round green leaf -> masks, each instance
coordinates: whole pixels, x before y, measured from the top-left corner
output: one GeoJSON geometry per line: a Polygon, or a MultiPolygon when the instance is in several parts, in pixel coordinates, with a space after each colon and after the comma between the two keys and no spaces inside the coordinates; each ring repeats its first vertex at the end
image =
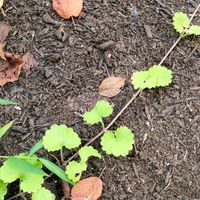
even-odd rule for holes
{"type": "Polygon", "coordinates": [[[55,125],[57,124],[50,126],[50,129],[45,132],[45,136],[43,138],[43,142],[44,148],[48,150],[49,151],[54,151],[62,149],[62,147],[66,147],[67,149],[71,149],[77,147],[81,144],[81,141],[77,133],[72,130],[74,129],[70,128],[69,128],[65,125],[55,125]]]}
{"type": "Polygon", "coordinates": [[[112,114],[113,110],[112,106],[106,101],[102,100],[101,100],[97,102],[94,108],[94,109],[98,114],[99,115],[103,118],[106,117],[110,116],[112,114]]]}
{"type": "Polygon", "coordinates": [[[92,125],[96,124],[100,122],[102,122],[102,117],[94,110],[89,111],[91,112],[86,112],[83,114],[83,118],[86,123],[92,125]]]}
{"type": "Polygon", "coordinates": [[[69,179],[73,181],[74,182],[75,182],[79,181],[84,170],[85,171],[87,168],[87,164],[84,162],[71,161],[71,163],[70,161],[66,168],[66,171],[65,171],[69,179]]]}
{"type": "Polygon", "coordinates": [[[46,189],[46,188],[43,187],[41,188],[34,193],[32,195],[32,200],[55,200],[55,196],[52,192],[51,194],[51,191],[46,189]]]}
{"type": "Polygon", "coordinates": [[[88,158],[92,156],[96,157],[101,158],[101,154],[95,149],[91,146],[84,146],[86,147],[82,147],[79,151],[79,155],[81,159],[81,162],[87,162],[88,158]]]}
{"type": "Polygon", "coordinates": [[[103,136],[101,138],[101,142],[102,148],[107,154],[111,154],[115,156],[124,156],[128,155],[129,151],[132,150],[133,146],[135,142],[133,132],[132,134],[131,130],[124,126],[120,127],[114,132],[110,131],[105,132],[103,136]]]}

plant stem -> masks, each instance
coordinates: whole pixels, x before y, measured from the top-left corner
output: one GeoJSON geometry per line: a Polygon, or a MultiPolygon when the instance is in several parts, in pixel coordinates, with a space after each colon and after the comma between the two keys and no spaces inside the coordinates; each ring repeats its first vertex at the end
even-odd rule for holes
{"type": "MultiPolygon", "coordinates": [[[[120,116],[126,109],[134,100],[143,90],[141,89],[139,89],[132,97],[122,109],[110,123],[106,128],[105,128],[98,134],[94,137],[87,143],[83,146],[87,146],[91,144],[92,143],[110,128],[120,116]]],[[[162,65],[163,63],[170,54],[172,51],[177,45],[183,37],[184,36],[179,36],[179,37],[168,51],[160,62],[159,65],[162,65]]],[[[198,10],[200,7],[200,2],[199,4],[192,15],[190,19],[190,23],[191,23],[193,19],[198,11],[198,10]]],[[[67,164],[74,158],[78,155],[78,152],[77,152],[69,158],[65,163],[67,164]]]]}
{"type": "Polygon", "coordinates": [[[179,36],[179,37],[168,51],[160,62],[159,65],[162,65],[163,63],[170,54],[172,51],[176,46],[182,38],[184,36],[179,36]]]}
{"type": "Polygon", "coordinates": [[[60,150],[60,155],[62,163],[64,162],[63,149],[62,147],[60,150]]]}
{"type": "Polygon", "coordinates": [[[198,11],[200,7],[200,2],[197,7],[193,13],[190,19],[190,24],[198,11]]]}
{"type": "MultiPolygon", "coordinates": [[[[87,143],[83,146],[87,146],[91,144],[92,143],[110,128],[120,116],[126,109],[134,100],[142,91],[143,90],[139,89],[126,104],[115,117],[108,125],[106,128],[105,128],[98,134],[94,137],[87,143]]],[[[78,155],[78,152],[77,152],[65,162],[67,164],[68,163],[74,158],[78,155]]]]}

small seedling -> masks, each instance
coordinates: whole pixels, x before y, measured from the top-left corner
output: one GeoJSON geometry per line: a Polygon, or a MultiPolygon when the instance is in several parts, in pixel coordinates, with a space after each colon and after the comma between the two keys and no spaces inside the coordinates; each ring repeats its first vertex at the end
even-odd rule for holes
{"type": "Polygon", "coordinates": [[[196,25],[190,25],[190,20],[188,16],[187,15],[187,14],[181,12],[177,12],[174,14],[173,21],[173,25],[177,32],[183,37],[191,35],[200,35],[200,26],[196,25]]]}

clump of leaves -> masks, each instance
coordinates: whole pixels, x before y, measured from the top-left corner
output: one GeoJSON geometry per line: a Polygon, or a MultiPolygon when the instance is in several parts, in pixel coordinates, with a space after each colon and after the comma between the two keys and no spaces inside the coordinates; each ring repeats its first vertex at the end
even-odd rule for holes
{"type": "Polygon", "coordinates": [[[155,65],[145,71],[140,71],[133,74],[131,80],[132,78],[132,83],[135,89],[144,89],[148,88],[149,89],[158,87],[163,86],[168,86],[172,81],[172,71],[163,66],[159,65],[155,65]]]}
{"type": "Polygon", "coordinates": [[[66,173],[69,179],[70,179],[74,182],[75,182],[79,181],[84,170],[85,171],[87,168],[87,162],[89,158],[89,157],[93,156],[96,157],[101,158],[101,154],[95,149],[91,146],[87,146],[83,147],[79,150],[80,162],[74,161],[69,162],[69,163],[66,168],[66,173]]]}
{"type": "Polygon", "coordinates": [[[113,110],[112,106],[107,102],[103,100],[101,100],[97,102],[93,109],[88,112],[86,112],[83,114],[83,118],[85,122],[91,125],[93,125],[99,123],[103,123],[103,118],[110,116],[112,114],[113,110]]]}
{"type": "Polygon", "coordinates": [[[32,158],[26,156],[26,154],[21,154],[18,156],[9,156],[8,158],[3,164],[0,169],[0,180],[1,180],[5,183],[11,183],[18,179],[20,180],[20,189],[25,192],[35,192],[40,188],[44,181],[43,177],[48,175],[42,170],[42,162],[38,161],[36,156],[35,155],[31,157],[32,158]]]}
{"type": "Polygon", "coordinates": [[[181,36],[196,35],[200,35],[200,26],[196,25],[190,25],[190,20],[186,13],[181,12],[177,12],[174,14],[173,21],[173,25],[176,30],[181,36]]]}

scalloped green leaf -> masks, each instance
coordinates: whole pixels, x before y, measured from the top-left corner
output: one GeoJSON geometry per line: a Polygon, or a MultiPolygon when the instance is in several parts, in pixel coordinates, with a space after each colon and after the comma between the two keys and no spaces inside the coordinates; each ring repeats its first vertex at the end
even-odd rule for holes
{"type": "Polygon", "coordinates": [[[72,128],[69,128],[65,125],[60,125],[54,124],[46,131],[44,136],[43,137],[43,144],[45,149],[50,152],[50,151],[54,151],[62,149],[62,147],[64,147],[68,149],[70,149],[78,147],[81,143],[81,142],[80,138],[76,132],[74,132],[72,128]]]}
{"type": "Polygon", "coordinates": [[[124,156],[128,155],[129,151],[133,149],[133,145],[135,144],[134,136],[130,129],[129,129],[125,126],[120,126],[115,132],[111,131],[109,131],[105,132],[103,136],[101,138],[101,144],[102,148],[107,154],[111,154],[118,157],[119,156],[124,156]]]}
{"type": "Polygon", "coordinates": [[[92,125],[102,122],[102,117],[94,110],[89,111],[91,112],[86,112],[83,114],[83,118],[86,123],[92,125]]]}
{"type": "Polygon", "coordinates": [[[55,195],[49,190],[43,187],[41,188],[34,193],[32,195],[32,200],[55,200],[55,195]]]}
{"type": "Polygon", "coordinates": [[[132,83],[135,89],[144,89],[148,88],[149,89],[158,87],[162,86],[168,86],[172,81],[172,71],[168,69],[165,67],[159,65],[155,65],[145,71],[137,72],[132,75],[132,83]]]}
{"type": "Polygon", "coordinates": [[[2,182],[4,181],[0,180],[0,200],[3,200],[5,195],[6,195],[7,191],[7,185],[9,184],[2,182]]]}
{"type": "Polygon", "coordinates": [[[189,27],[190,21],[187,15],[188,14],[186,14],[182,12],[177,12],[174,14],[173,21],[173,25],[175,29],[178,33],[183,34],[185,30],[185,29],[189,27]]]}
{"type": "Polygon", "coordinates": [[[111,115],[113,111],[113,109],[111,105],[106,101],[102,100],[98,100],[96,104],[93,109],[90,110],[92,111],[86,112],[84,113],[83,116],[84,121],[89,124],[92,125],[99,123],[102,123],[102,119],[111,115]]]}
{"type": "Polygon", "coordinates": [[[92,156],[96,157],[101,158],[101,154],[98,152],[99,151],[95,149],[91,146],[84,146],[86,147],[82,147],[79,151],[79,155],[82,163],[83,162],[87,162],[88,158],[92,156]]]}
{"type": "Polygon", "coordinates": [[[200,26],[196,25],[192,25],[191,27],[190,25],[190,28],[186,30],[185,29],[186,34],[193,35],[191,34],[196,35],[198,35],[196,36],[200,35],[200,26]]]}
{"type": "Polygon", "coordinates": [[[0,169],[0,178],[3,182],[8,183],[14,182],[15,180],[20,179],[20,189],[25,192],[34,192],[40,188],[44,181],[43,177],[47,175],[46,173],[42,171],[40,167],[42,166],[40,162],[37,160],[35,156],[31,157],[25,157],[28,159],[23,159],[18,156],[11,156],[4,162],[0,169]]]}
{"type": "Polygon", "coordinates": [[[68,165],[67,165],[65,173],[67,174],[68,178],[74,182],[75,182],[79,181],[84,170],[85,171],[87,168],[87,164],[84,162],[71,161],[71,163],[70,161],[68,165]]]}
{"type": "Polygon", "coordinates": [[[106,101],[102,100],[99,101],[98,100],[94,108],[94,109],[99,115],[100,116],[103,118],[110,116],[112,114],[113,110],[112,106],[106,101]]]}

